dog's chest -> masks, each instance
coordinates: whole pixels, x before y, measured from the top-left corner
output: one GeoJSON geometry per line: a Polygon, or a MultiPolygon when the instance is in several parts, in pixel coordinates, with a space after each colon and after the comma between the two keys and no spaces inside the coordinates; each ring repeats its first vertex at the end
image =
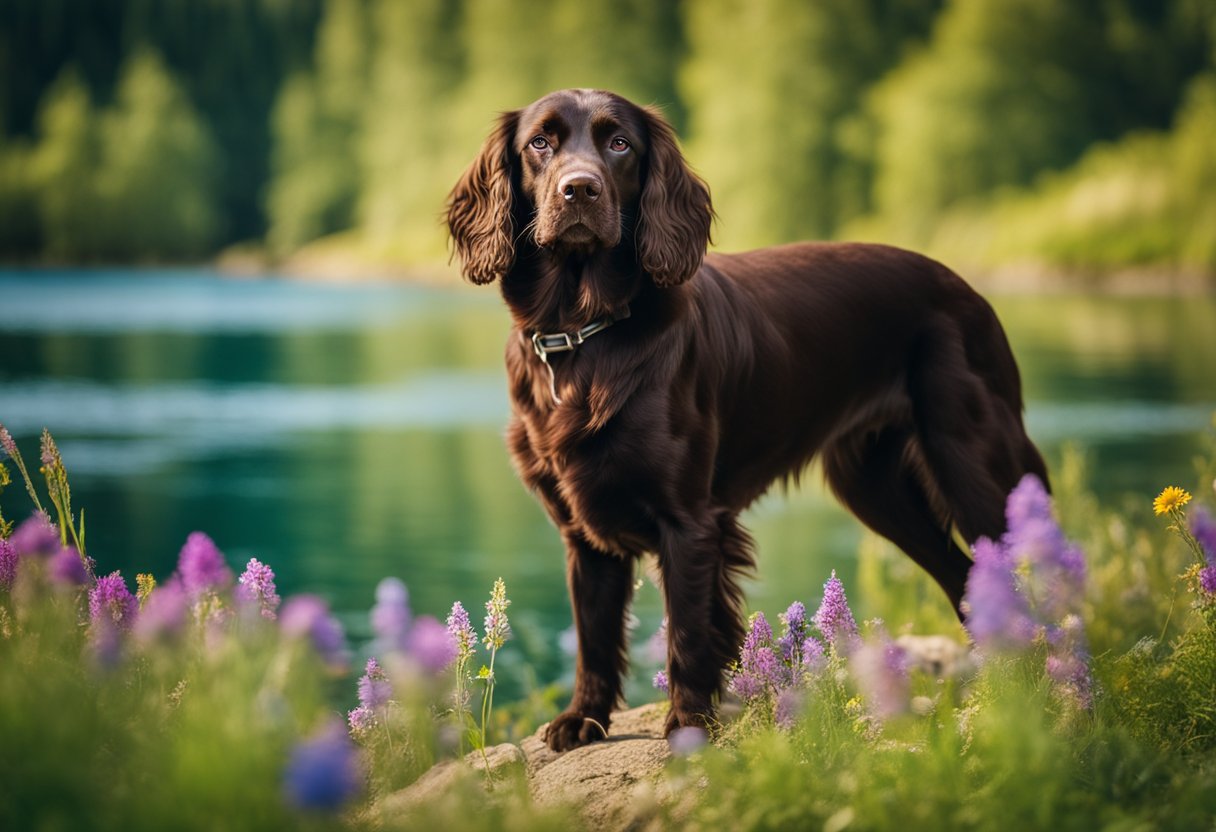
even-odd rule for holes
{"type": "Polygon", "coordinates": [[[596,432],[586,431],[590,413],[577,414],[577,408],[563,407],[545,413],[517,414],[517,426],[512,429],[511,449],[522,478],[541,498],[553,519],[563,530],[577,532],[603,551],[626,555],[652,549],[655,536],[651,511],[657,479],[652,460],[643,455],[622,453],[611,424],[596,432]]]}

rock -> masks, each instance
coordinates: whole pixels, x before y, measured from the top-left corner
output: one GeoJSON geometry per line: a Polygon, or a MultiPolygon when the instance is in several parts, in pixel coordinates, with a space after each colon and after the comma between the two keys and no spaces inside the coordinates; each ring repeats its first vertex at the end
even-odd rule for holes
{"type": "Polygon", "coordinates": [[[525,761],[524,752],[516,745],[505,743],[486,749],[485,759],[479,751],[470,752],[461,760],[449,760],[438,763],[407,787],[381,800],[375,808],[374,814],[384,817],[405,814],[418,807],[442,797],[459,781],[468,776],[470,771],[484,772],[488,770],[492,775],[503,773],[512,766],[522,765],[525,761]]]}
{"type": "Polygon", "coordinates": [[[545,725],[523,743],[533,800],[542,805],[568,804],[574,807],[588,826],[600,829],[624,829],[640,826],[657,808],[657,786],[671,753],[663,736],[665,706],[652,704],[614,714],[608,738],[562,754],[551,752],[543,742],[545,725]]]}

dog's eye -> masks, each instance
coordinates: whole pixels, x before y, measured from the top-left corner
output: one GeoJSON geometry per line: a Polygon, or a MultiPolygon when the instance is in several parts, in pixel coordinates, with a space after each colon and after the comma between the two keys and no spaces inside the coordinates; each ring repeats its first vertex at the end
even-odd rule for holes
{"type": "Polygon", "coordinates": [[[531,140],[530,145],[534,150],[542,151],[550,147],[549,141],[543,136],[537,136],[531,140]]]}
{"type": "Polygon", "coordinates": [[[610,149],[615,152],[622,153],[628,150],[630,147],[629,141],[622,137],[619,136],[612,139],[610,143],[610,149]]]}

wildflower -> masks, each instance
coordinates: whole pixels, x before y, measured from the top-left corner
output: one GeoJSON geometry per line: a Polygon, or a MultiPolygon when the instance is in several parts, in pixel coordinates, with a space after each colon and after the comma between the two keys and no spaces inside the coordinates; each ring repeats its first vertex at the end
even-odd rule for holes
{"type": "Polygon", "coordinates": [[[137,600],[129,591],[120,573],[116,571],[98,580],[89,593],[90,618],[94,625],[111,624],[122,630],[128,630],[132,627],[138,612],[137,600]]]}
{"type": "Polygon", "coordinates": [[[674,756],[686,756],[696,752],[708,744],[708,732],[704,728],[696,726],[684,726],[673,731],[668,738],[669,748],[674,756]]]}
{"type": "Polygon", "coordinates": [[[801,661],[804,672],[814,674],[823,669],[826,660],[824,646],[812,636],[808,636],[803,642],[801,649],[802,653],[801,661]]]}
{"type": "Polygon", "coordinates": [[[740,661],[729,686],[732,691],[747,702],[773,692],[785,682],[785,671],[772,646],[773,636],[771,628],[762,612],[756,612],[751,616],[749,629],[740,652],[740,661]]]}
{"type": "Polygon", "coordinates": [[[348,712],[348,723],[351,735],[358,739],[363,739],[375,728],[376,718],[374,712],[366,706],[361,705],[348,712]]]}
{"type": "Polygon", "coordinates": [[[142,611],[149,597],[157,584],[154,576],[148,573],[137,573],[136,578],[137,591],[136,595],[142,611]]]}
{"type": "Polygon", "coordinates": [[[182,583],[183,588],[191,598],[196,600],[205,593],[223,589],[233,582],[233,574],[225,562],[223,556],[209,536],[202,532],[197,531],[190,534],[180,552],[177,571],[182,583]]]}
{"type": "Polygon", "coordinates": [[[909,685],[906,656],[904,650],[892,641],[884,632],[875,640],[867,640],[852,654],[850,667],[871,713],[878,719],[887,719],[906,710],[909,700],[909,685]]]}
{"type": "Polygon", "coordinates": [[[335,669],[346,666],[345,634],[339,622],[330,615],[328,604],[316,595],[298,595],[290,598],[284,603],[280,618],[280,626],[284,635],[290,638],[307,638],[325,663],[335,669]]]}
{"type": "Polygon", "coordinates": [[[88,581],[88,573],[83,560],[75,548],[68,546],[63,548],[48,560],[47,573],[51,582],[62,586],[84,586],[88,581]]]}
{"type": "Polygon", "coordinates": [[[506,598],[505,585],[501,577],[494,584],[490,598],[485,605],[487,613],[484,622],[485,633],[483,641],[487,649],[496,650],[501,648],[510,635],[510,628],[506,613],[507,608],[511,602],[506,598]]]}
{"type": "Polygon", "coordinates": [[[670,685],[668,675],[666,671],[661,669],[655,673],[652,682],[653,686],[657,689],[665,693],[669,693],[670,685]]]}
{"type": "Polygon", "coordinates": [[[790,730],[795,724],[803,706],[804,694],[800,688],[790,687],[782,690],[777,697],[774,713],[777,726],[784,730],[790,730]]]}
{"type": "Polygon", "coordinates": [[[17,568],[19,559],[16,551],[9,539],[0,538],[0,590],[6,591],[11,590],[16,578],[17,568]]]}
{"type": "Polygon", "coordinates": [[[392,687],[387,675],[376,659],[372,657],[367,660],[364,675],[358,680],[358,695],[359,701],[362,706],[374,711],[386,706],[392,695],[392,687]]]}
{"type": "Polygon", "coordinates": [[[4,426],[0,423],[0,447],[14,462],[20,472],[27,491],[39,514],[43,514],[43,508],[31,480],[17,445],[10,433],[4,426]]]}
{"type": "Polygon", "coordinates": [[[1031,616],[1027,598],[1019,592],[1014,579],[1012,563],[1005,550],[987,538],[981,538],[973,547],[974,563],[967,578],[965,594],[966,604],[965,624],[977,645],[1001,648],[1029,646],[1035,635],[1036,626],[1031,616]]]}
{"type": "Polygon", "coordinates": [[[1080,617],[1074,614],[1066,617],[1061,624],[1056,642],[1050,645],[1046,665],[1047,674],[1057,685],[1058,689],[1081,707],[1087,709],[1092,706],[1092,683],[1089,667],[1089,655],[1082,623],[1080,617]]]}
{"type": "Polygon", "coordinates": [[[259,607],[261,616],[269,620],[275,620],[276,612],[281,600],[276,590],[274,573],[271,568],[252,557],[238,580],[238,585],[234,593],[237,600],[251,606],[255,604],[259,607]]]}
{"type": "Polygon", "coordinates": [[[485,750],[486,746],[488,718],[492,712],[492,705],[495,680],[493,668],[497,653],[510,635],[510,629],[506,611],[511,602],[506,597],[505,583],[500,576],[496,581],[492,589],[491,596],[485,606],[487,613],[484,623],[485,627],[483,642],[490,653],[490,663],[479,672],[478,677],[486,682],[483,698],[480,726],[480,744],[483,760],[488,765],[485,750]]]}
{"type": "Polygon", "coordinates": [[[10,543],[18,556],[35,556],[48,557],[57,553],[61,548],[61,541],[49,518],[45,513],[37,512],[19,525],[10,538],[10,543]]]}
{"type": "Polygon", "coordinates": [[[1153,501],[1154,512],[1158,516],[1179,511],[1192,499],[1191,495],[1183,489],[1175,486],[1167,486],[1153,501]]]}
{"type": "Polygon", "coordinates": [[[668,626],[668,619],[665,615],[655,633],[648,640],[646,646],[646,652],[649,659],[654,662],[662,662],[666,660],[667,654],[668,626]]]}
{"type": "Polygon", "coordinates": [[[858,628],[848,604],[843,585],[833,569],[830,579],[825,583],[822,600],[813,620],[829,645],[839,651],[849,645],[858,636],[858,628]]]}
{"type": "Polygon", "coordinates": [[[1204,507],[1199,506],[1191,514],[1189,520],[1190,532],[1199,544],[1205,559],[1210,564],[1216,564],[1216,519],[1204,507]]]}
{"type": "Polygon", "coordinates": [[[807,635],[808,625],[805,606],[802,602],[794,601],[779,617],[784,627],[784,634],[778,642],[779,649],[782,659],[788,663],[799,660],[801,647],[807,635]]]}
{"type": "Polygon", "coordinates": [[[447,620],[447,631],[455,644],[456,648],[454,659],[459,663],[465,662],[474,655],[476,650],[477,636],[471,625],[468,614],[458,600],[453,605],[447,620]]]}
{"type": "Polygon", "coordinates": [[[376,636],[378,645],[384,650],[398,650],[402,649],[406,635],[411,625],[412,617],[409,605],[409,596],[407,586],[397,577],[386,577],[379,582],[376,589],[376,602],[370,613],[371,627],[376,636]]]}
{"type": "Polygon", "coordinates": [[[335,720],[308,739],[298,743],[292,751],[285,773],[285,790],[289,802],[298,808],[335,811],[343,807],[360,789],[362,781],[358,763],[357,750],[339,722],[335,720]]]}
{"type": "Polygon", "coordinates": [[[189,620],[190,600],[178,579],[171,579],[163,585],[153,588],[144,602],[134,626],[134,634],[138,642],[148,644],[162,638],[172,638],[178,635],[186,626],[189,620]]]}
{"type": "Polygon", "coordinates": [[[1216,565],[1210,565],[1200,570],[1199,575],[1199,582],[1202,589],[1206,594],[1216,596],[1216,565]]]}
{"type": "Polygon", "coordinates": [[[1079,548],[1069,542],[1052,514],[1050,499],[1041,481],[1033,475],[1025,475],[1009,496],[1007,506],[1008,531],[1002,542],[1010,557],[1025,594],[1035,599],[1036,614],[1042,623],[1056,622],[1071,611],[1076,599],[1082,596],[1085,573],[1084,559],[1079,548]]]}
{"type": "Polygon", "coordinates": [[[407,634],[405,648],[407,653],[426,671],[433,674],[441,673],[457,656],[458,646],[445,626],[432,616],[420,616],[414,623],[407,634]]]}

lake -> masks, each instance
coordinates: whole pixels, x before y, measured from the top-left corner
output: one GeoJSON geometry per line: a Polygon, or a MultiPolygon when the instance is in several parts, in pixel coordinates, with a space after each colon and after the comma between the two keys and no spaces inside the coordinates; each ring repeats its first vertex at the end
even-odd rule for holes
{"type": "MultiPolygon", "coordinates": [[[[355,641],[368,635],[367,612],[378,580],[392,574],[407,582],[415,611],[443,618],[455,599],[477,614],[496,577],[506,578],[516,639],[502,657],[503,676],[543,683],[570,676],[573,660],[559,648],[560,633],[571,625],[558,535],[513,474],[501,437],[509,408],[501,359],[508,321],[496,289],[444,289],[389,284],[323,285],[284,280],[234,280],[204,270],[0,271],[0,417],[31,460],[38,457],[37,436],[44,424],[55,434],[71,477],[74,505],[86,508],[89,550],[104,571],[170,573],[184,538],[197,528],[213,536],[235,570],[255,556],[275,568],[281,593],[314,591],[330,599],[355,641]]],[[[1166,484],[1193,485],[1193,457],[1216,408],[1216,298],[1018,297],[993,298],[1022,367],[1029,430],[1053,465],[1067,442],[1081,443],[1091,454],[1095,491],[1108,502],[1130,492],[1147,501],[1166,484]]],[[[749,585],[749,604],[773,616],[795,599],[813,602],[832,568],[851,581],[862,530],[811,477],[798,493],[769,495],[747,519],[761,550],[759,577],[749,585]]],[[[636,598],[637,643],[654,631],[662,614],[658,591],[647,582],[636,598]]],[[[0,498],[6,517],[24,517],[30,509],[24,491],[15,485],[0,498]]],[[[644,693],[649,673],[640,673],[631,690],[644,693]]]]}

